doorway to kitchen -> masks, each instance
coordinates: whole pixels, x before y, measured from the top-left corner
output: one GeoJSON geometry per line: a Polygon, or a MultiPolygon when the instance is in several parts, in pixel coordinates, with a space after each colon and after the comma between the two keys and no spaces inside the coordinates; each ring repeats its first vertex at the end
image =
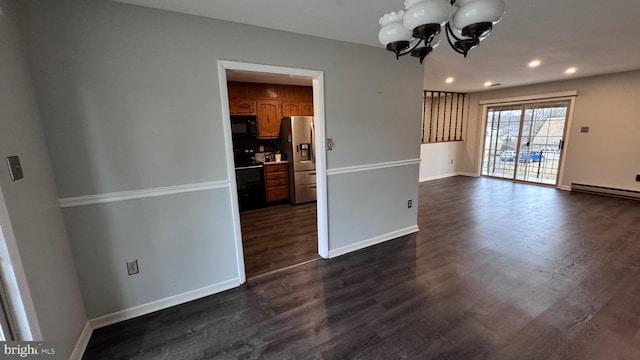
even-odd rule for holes
{"type": "Polygon", "coordinates": [[[229,97],[233,150],[246,276],[250,278],[318,258],[317,243],[316,184],[315,153],[312,149],[314,142],[312,79],[251,72],[242,72],[227,70],[227,89],[229,97]]]}
{"type": "Polygon", "coordinates": [[[328,256],[325,148],[324,144],[323,73],[318,71],[225,61],[218,61],[229,178],[229,187],[233,211],[239,276],[242,282],[249,278],[328,256]],[[287,146],[303,154],[313,155],[315,167],[312,171],[314,184],[308,185],[309,174],[294,174],[296,160],[287,146]],[[309,123],[309,127],[315,141],[301,140],[301,144],[295,144],[295,136],[284,134],[285,130],[298,120],[309,123]],[[312,187],[316,201],[301,197],[296,190],[312,187]],[[263,195],[265,201],[246,201],[245,196],[254,199],[263,195]],[[251,185],[253,190],[247,192],[246,185],[251,185]],[[252,176],[245,176],[248,171],[252,172],[252,176]]]}
{"type": "Polygon", "coordinates": [[[537,103],[515,104],[488,106],[485,113],[486,117],[486,127],[485,132],[481,174],[485,176],[507,179],[524,182],[556,186],[558,182],[565,139],[566,124],[570,107],[570,100],[562,100],[537,103]]]}

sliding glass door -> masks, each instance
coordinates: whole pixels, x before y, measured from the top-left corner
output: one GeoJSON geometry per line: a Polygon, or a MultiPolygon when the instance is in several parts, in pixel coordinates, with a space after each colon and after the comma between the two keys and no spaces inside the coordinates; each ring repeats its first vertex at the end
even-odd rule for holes
{"type": "Polygon", "coordinates": [[[514,178],[515,172],[515,160],[517,156],[516,150],[519,146],[519,136],[521,127],[522,111],[521,107],[503,107],[499,108],[489,108],[487,114],[487,124],[485,138],[483,157],[482,175],[504,178],[514,178]]]}
{"type": "Polygon", "coordinates": [[[487,108],[487,122],[483,152],[482,175],[521,181],[551,185],[556,185],[558,180],[558,173],[564,140],[566,118],[569,101],[560,102],[498,106],[487,108]]]}

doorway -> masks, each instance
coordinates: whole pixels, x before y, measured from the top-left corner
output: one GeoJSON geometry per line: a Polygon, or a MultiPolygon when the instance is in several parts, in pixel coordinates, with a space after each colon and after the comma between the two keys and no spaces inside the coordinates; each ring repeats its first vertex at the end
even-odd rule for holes
{"type": "Polygon", "coordinates": [[[3,278],[0,272],[0,341],[14,341],[15,337],[12,331],[10,319],[11,313],[7,310],[9,310],[3,278]]]}
{"type": "MultiPolygon", "coordinates": [[[[297,241],[308,241],[308,234],[299,234],[301,228],[312,226],[311,221],[317,225],[314,235],[313,258],[328,257],[328,238],[326,178],[324,108],[324,92],[323,73],[318,71],[219,60],[218,64],[226,150],[230,197],[234,223],[239,278],[241,282],[246,281],[246,277],[255,275],[253,264],[248,264],[250,251],[276,253],[283,255],[286,261],[272,264],[269,271],[294,265],[309,254],[303,250],[306,255],[301,255],[299,251],[291,247],[296,245],[285,241],[278,245],[269,246],[268,242],[257,246],[267,246],[267,248],[249,249],[253,244],[248,243],[252,238],[267,239],[280,239],[288,237],[297,241]],[[306,80],[312,87],[314,129],[316,140],[313,147],[316,165],[316,180],[317,202],[299,205],[295,205],[285,202],[277,203],[267,207],[240,212],[237,189],[237,180],[234,158],[234,145],[231,127],[231,118],[229,110],[228,72],[252,76],[261,75],[264,83],[279,81],[273,79],[297,78],[306,80]]],[[[274,141],[273,150],[279,145],[274,141]]]]}
{"type": "Polygon", "coordinates": [[[314,152],[309,150],[313,143],[313,104],[311,79],[253,72],[243,72],[227,70],[227,89],[229,96],[232,138],[246,276],[250,278],[313,260],[318,258],[315,169],[314,152]]]}
{"type": "Polygon", "coordinates": [[[560,168],[565,140],[566,126],[570,104],[568,100],[540,103],[490,106],[486,108],[486,124],[481,174],[485,176],[507,179],[523,182],[557,186],[560,172],[560,168]]]}

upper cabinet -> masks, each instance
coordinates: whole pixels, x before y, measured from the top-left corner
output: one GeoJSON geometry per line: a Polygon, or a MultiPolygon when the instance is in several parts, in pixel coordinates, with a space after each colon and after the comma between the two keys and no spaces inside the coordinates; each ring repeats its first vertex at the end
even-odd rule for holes
{"type": "Polygon", "coordinates": [[[256,103],[254,100],[246,99],[229,99],[230,111],[230,115],[256,115],[256,103]]]}
{"type": "Polygon", "coordinates": [[[288,100],[283,100],[282,104],[283,112],[283,117],[292,116],[314,116],[313,103],[311,102],[300,102],[288,100]]]}
{"type": "Polygon", "coordinates": [[[280,124],[282,117],[295,116],[313,116],[313,90],[311,86],[302,86],[269,84],[240,82],[228,81],[228,88],[230,115],[257,115],[258,138],[265,139],[274,139],[279,137],[280,124]]]}
{"type": "Polygon", "coordinates": [[[300,115],[305,116],[313,116],[314,114],[314,110],[313,103],[311,102],[301,102],[300,105],[300,115]]]}
{"type": "Polygon", "coordinates": [[[281,101],[267,100],[257,100],[257,137],[261,139],[272,139],[279,138],[280,127],[282,115],[281,105],[281,101]]]}
{"type": "Polygon", "coordinates": [[[282,103],[282,107],[283,117],[293,116],[297,116],[301,115],[300,103],[296,101],[288,100],[284,100],[282,103]]]}

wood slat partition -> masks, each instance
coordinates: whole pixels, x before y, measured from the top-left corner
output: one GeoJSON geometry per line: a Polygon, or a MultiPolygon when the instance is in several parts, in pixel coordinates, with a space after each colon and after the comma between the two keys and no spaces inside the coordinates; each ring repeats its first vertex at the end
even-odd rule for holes
{"type": "Polygon", "coordinates": [[[465,102],[466,94],[460,93],[425,90],[423,100],[423,127],[422,142],[427,143],[456,141],[461,141],[463,132],[465,102]]]}

